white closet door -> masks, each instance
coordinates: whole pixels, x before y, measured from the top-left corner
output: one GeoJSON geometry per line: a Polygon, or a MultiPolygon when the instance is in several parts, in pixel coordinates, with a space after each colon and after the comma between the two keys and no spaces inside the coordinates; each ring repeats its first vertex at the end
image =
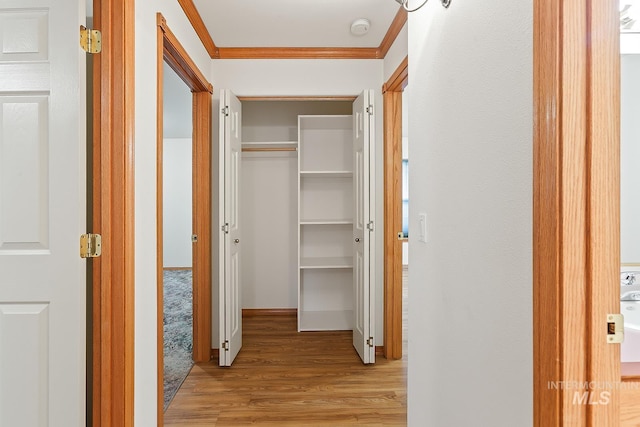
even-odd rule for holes
{"type": "Polygon", "coordinates": [[[221,90],[220,142],[219,190],[220,200],[220,214],[222,231],[220,235],[220,276],[219,321],[221,345],[219,352],[219,366],[231,366],[242,345],[242,340],[241,279],[241,227],[239,219],[240,199],[241,129],[241,104],[237,97],[227,90],[221,90]]]}
{"type": "Polygon", "coordinates": [[[86,304],[86,262],[79,257],[79,235],[85,232],[86,210],[85,54],[79,46],[78,28],[85,20],[84,0],[0,0],[0,426],[85,426],[86,304]]]}
{"type": "Polygon", "coordinates": [[[353,170],[354,196],[353,258],[354,262],[353,278],[354,292],[354,313],[353,344],[364,363],[375,363],[374,328],[374,316],[375,312],[374,299],[374,278],[371,260],[375,241],[373,215],[375,211],[372,206],[373,160],[374,121],[373,116],[373,95],[371,90],[366,90],[353,103],[354,166],[353,170]]]}

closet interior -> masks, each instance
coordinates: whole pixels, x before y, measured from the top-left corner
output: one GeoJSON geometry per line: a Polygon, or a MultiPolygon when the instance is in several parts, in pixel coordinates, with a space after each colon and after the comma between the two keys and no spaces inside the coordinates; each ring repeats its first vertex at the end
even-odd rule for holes
{"type": "Polygon", "coordinates": [[[353,329],[353,156],[353,100],[260,100],[242,99],[242,145],[240,187],[240,217],[243,237],[241,298],[243,309],[297,309],[298,331],[337,330],[353,329]]]}

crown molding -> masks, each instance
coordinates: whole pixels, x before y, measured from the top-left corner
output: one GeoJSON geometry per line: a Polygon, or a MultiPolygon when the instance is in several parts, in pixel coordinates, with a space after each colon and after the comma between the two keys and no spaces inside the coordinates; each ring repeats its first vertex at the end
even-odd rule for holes
{"type": "Polygon", "coordinates": [[[202,19],[202,18],[192,0],[177,0],[184,12],[209,55],[213,59],[219,58],[218,48],[215,44],[202,19]]]}

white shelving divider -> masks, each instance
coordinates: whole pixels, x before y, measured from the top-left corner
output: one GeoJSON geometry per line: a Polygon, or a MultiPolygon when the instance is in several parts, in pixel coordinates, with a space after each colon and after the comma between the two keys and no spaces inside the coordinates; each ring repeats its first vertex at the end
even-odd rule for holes
{"type": "Polygon", "coordinates": [[[352,245],[353,228],[352,115],[315,115],[298,117],[298,164],[298,236],[299,242],[298,331],[353,330],[353,291],[353,268],[352,245]]]}

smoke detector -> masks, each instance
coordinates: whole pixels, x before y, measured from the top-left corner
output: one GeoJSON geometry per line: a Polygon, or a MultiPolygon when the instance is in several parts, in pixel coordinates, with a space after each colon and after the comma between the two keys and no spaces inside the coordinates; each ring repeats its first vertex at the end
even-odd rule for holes
{"type": "Polygon", "coordinates": [[[370,22],[369,20],[364,18],[359,18],[361,19],[356,19],[351,25],[351,33],[354,35],[358,36],[362,36],[366,34],[369,30],[370,26],[370,22]]]}

